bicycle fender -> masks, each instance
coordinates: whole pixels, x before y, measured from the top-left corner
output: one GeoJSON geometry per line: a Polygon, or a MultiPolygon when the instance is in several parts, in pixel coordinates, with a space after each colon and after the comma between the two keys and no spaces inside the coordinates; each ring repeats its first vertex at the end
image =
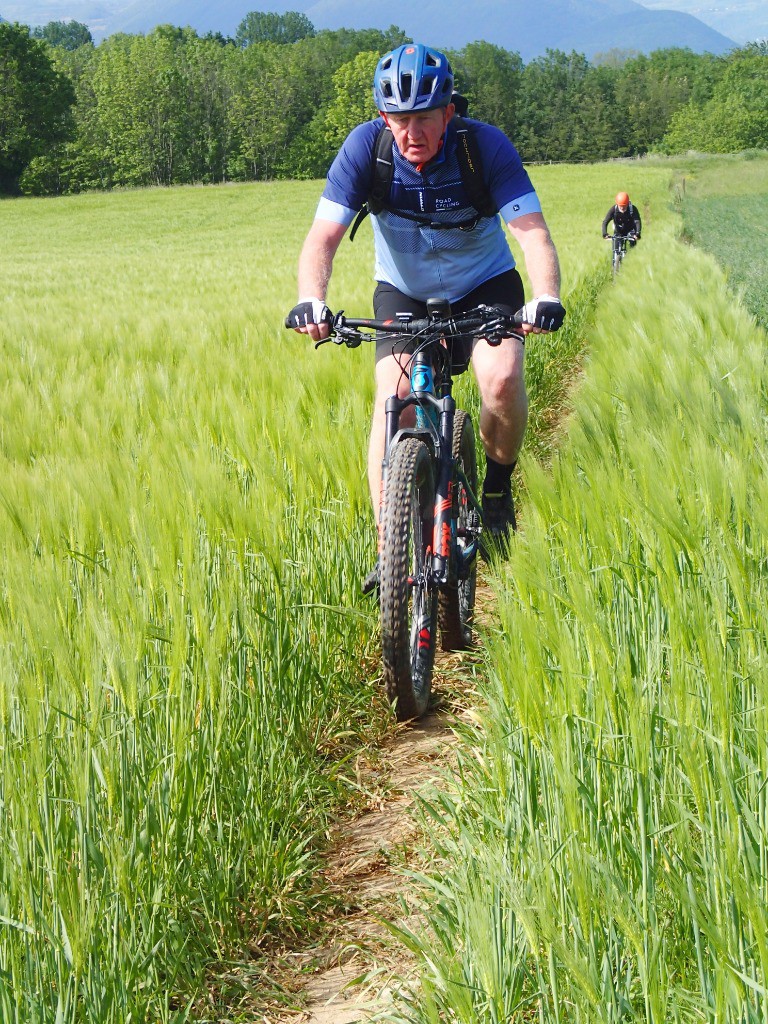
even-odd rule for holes
{"type": "Polygon", "coordinates": [[[399,429],[393,438],[390,447],[390,453],[399,442],[408,437],[413,437],[425,443],[431,455],[436,458],[435,439],[431,432],[413,427],[407,427],[399,429]]]}

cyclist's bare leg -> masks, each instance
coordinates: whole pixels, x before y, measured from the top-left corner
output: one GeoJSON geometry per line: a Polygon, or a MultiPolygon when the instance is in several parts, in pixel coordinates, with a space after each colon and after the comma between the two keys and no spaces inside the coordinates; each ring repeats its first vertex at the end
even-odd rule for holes
{"type": "Polygon", "coordinates": [[[475,346],[472,357],[472,363],[481,397],[480,434],[487,455],[502,465],[509,465],[516,460],[523,441],[528,415],[528,401],[524,378],[524,345],[518,337],[504,339],[498,347],[489,346],[486,341],[479,341],[475,346]]]}
{"type": "MultiPolygon", "coordinates": [[[[374,513],[378,519],[385,440],[385,408],[387,399],[397,391],[400,397],[406,397],[410,392],[410,381],[403,371],[400,363],[406,366],[409,356],[398,357],[391,355],[384,357],[377,362],[375,371],[376,391],[368,453],[368,479],[374,513]]],[[[415,410],[411,408],[404,411],[401,418],[401,426],[412,426],[415,422],[415,410]]]]}

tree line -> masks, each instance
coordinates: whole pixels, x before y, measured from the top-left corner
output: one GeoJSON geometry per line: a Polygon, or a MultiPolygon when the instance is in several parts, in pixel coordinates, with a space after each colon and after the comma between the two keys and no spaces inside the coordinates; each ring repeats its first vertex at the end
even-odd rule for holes
{"type": "MultiPolygon", "coordinates": [[[[86,25],[57,22],[33,30],[18,24],[0,23],[0,192],[46,195],[123,187],[324,176],[340,142],[354,125],[376,114],[370,84],[379,55],[407,40],[401,29],[317,31],[305,15],[253,12],[243,20],[234,38],[164,25],[145,35],[116,34],[95,46],[86,25]]],[[[499,125],[515,143],[525,161],[588,161],[658,152],[728,152],[768,147],[768,42],[758,42],[719,56],[675,48],[644,54],[617,50],[589,60],[583,55],[552,50],[525,65],[518,54],[483,41],[449,52],[460,91],[468,98],[470,115],[499,125]]]]}

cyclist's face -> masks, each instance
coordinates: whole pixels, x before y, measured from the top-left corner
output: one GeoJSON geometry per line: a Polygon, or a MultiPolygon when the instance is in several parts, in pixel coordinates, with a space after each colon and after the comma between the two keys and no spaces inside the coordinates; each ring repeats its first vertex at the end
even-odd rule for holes
{"type": "Polygon", "coordinates": [[[445,129],[455,109],[450,103],[447,107],[410,113],[396,114],[383,114],[385,120],[391,129],[399,151],[404,158],[415,165],[425,164],[437,155],[445,129]]]}
{"type": "Polygon", "coordinates": [[[618,207],[619,211],[624,212],[626,212],[628,208],[628,204],[619,204],[618,207]]]}

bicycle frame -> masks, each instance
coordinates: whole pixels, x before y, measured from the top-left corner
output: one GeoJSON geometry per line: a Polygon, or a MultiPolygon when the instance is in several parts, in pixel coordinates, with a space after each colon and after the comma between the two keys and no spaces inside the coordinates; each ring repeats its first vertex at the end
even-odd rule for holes
{"type": "MultiPolygon", "coordinates": [[[[453,519],[453,492],[455,467],[451,454],[456,404],[453,398],[450,374],[438,375],[437,390],[445,393],[439,396],[435,392],[432,362],[428,351],[420,351],[413,355],[410,372],[412,391],[407,397],[390,396],[385,405],[385,448],[382,479],[382,502],[386,489],[386,479],[392,446],[402,437],[415,436],[425,441],[432,451],[438,468],[435,496],[430,565],[433,584],[447,584],[451,578],[451,557],[455,536],[455,525],[453,519]],[[400,428],[401,414],[407,409],[415,406],[417,411],[417,427],[400,428]],[[434,410],[438,426],[430,423],[427,410],[434,410]],[[419,411],[423,414],[422,422],[418,422],[419,411]]],[[[467,481],[463,479],[472,507],[480,511],[480,506],[467,481]]],[[[477,546],[476,542],[464,553],[464,561],[469,562],[476,554],[477,546]]]]}

